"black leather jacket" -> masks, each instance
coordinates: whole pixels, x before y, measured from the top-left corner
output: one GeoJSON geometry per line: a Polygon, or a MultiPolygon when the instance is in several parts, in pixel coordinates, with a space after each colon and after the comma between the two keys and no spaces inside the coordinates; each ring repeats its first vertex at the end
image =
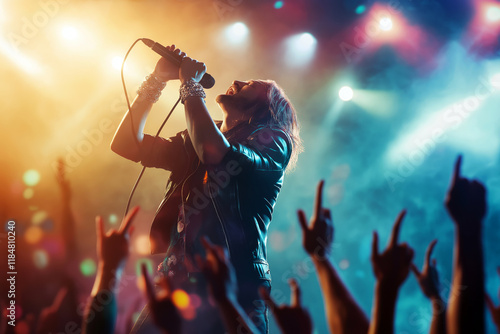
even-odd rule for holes
{"type": "Polygon", "coordinates": [[[171,171],[166,193],[152,224],[150,236],[152,253],[168,252],[179,231],[178,221],[179,209],[184,204],[184,214],[186,223],[186,253],[196,253],[201,249],[200,242],[201,235],[206,235],[213,241],[227,248],[238,277],[271,280],[266,250],[267,232],[271,220],[273,209],[282,185],[284,173],[292,152],[291,140],[285,132],[279,129],[246,125],[229,131],[225,136],[231,144],[230,150],[219,165],[206,165],[201,163],[196,154],[186,130],[168,139],[145,136],[143,143],[141,161],[144,166],[163,168],[171,171]]]}

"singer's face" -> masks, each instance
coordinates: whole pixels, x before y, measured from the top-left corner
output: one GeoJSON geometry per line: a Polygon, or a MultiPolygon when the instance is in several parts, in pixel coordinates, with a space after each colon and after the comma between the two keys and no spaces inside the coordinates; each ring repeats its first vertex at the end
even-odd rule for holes
{"type": "Polygon", "coordinates": [[[226,110],[236,109],[240,112],[244,112],[253,107],[267,103],[268,82],[256,80],[251,80],[247,81],[234,81],[232,85],[228,89],[225,94],[217,95],[216,102],[218,103],[226,110]]]}

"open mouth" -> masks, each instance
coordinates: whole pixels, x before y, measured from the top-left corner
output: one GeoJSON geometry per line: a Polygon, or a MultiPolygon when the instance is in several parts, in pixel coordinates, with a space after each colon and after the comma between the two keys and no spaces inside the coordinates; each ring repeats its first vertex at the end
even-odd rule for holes
{"type": "Polygon", "coordinates": [[[237,94],[238,91],[237,90],[235,86],[233,85],[231,86],[230,86],[226,93],[226,95],[233,95],[237,94]]]}

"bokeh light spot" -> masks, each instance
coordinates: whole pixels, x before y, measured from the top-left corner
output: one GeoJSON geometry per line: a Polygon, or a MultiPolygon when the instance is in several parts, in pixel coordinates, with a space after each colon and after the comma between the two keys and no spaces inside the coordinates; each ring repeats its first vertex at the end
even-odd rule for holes
{"type": "Polygon", "coordinates": [[[150,254],[150,248],[149,237],[146,235],[142,235],[137,237],[134,244],[135,246],[135,250],[137,253],[138,254],[142,255],[146,255],[150,254]]]}
{"type": "Polygon", "coordinates": [[[36,267],[40,269],[44,268],[48,265],[49,259],[49,257],[46,251],[44,250],[36,250],[33,255],[33,260],[36,267]]]}
{"type": "Polygon", "coordinates": [[[30,186],[34,186],[38,184],[40,180],[40,176],[39,172],[33,169],[26,171],[23,176],[23,180],[26,185],[32,187],[30,186]]]}
{"type": "Polygon", "coordinates": [[[284,2],[282,1],[276,1],[274,4],[274,8],[276,9],[280,9],[284,6],[284,2]]]}
{"type": "Polygon", "coordinates": [[[23,197],[28,200],[29,199],[31,199],[34,195],[34,190],[32,188],[29,188],[25,189],[23,193],[23,197]]]}
{"type": "Polygon", "coordinates": [[[27,243],[34,244],[38,243],[41,240],[43,236],[43,232],[41,228],[37,226],[32,226],[28,228],[25,233],[25,239],[27,243]]]}
{"type": "Polygon", "coordinates": [[[115,214],[110,214],[108,219],[109,223],[115,225],[118,221],[118,216],[115,214]]]}
{"type": "Polygon", "coordinates": [[[355,12],[355,13],[359,15],[365,12],[366,10],[366,6],[364,5],[360,5],[356,7],[355,12]]]}
{"type": "Polygon", "coordinates": [[[340,261],[339,264],[340,269],[345,270],[348,268],[349,268],[350,264],[348,260],[346,259],[344,259],[340,261]]]}
{"type": "Polygon", "coordinates": [[[80,269],[81,273],[85,276],[91,276],[95,274],[96,272],[96,264],[94,260],[89,258],[85,259],[80,263],[80,269]]]}
{"type": "Polygon", "coordinates": [[[37,211],[32,217],[31,221],[33,225],[40,225],[48,216],[47,212],[43,211],[37,211]]]}
{"type": "Polygon", "coordinates": [[[188,294],[183,290],[177,289],[172,294],[172,300],[175,305],[180,309],[185,309],[189,306],[190,302],[190,298],[188,294]]]}
{"type": "Polygon", "coordinates": [[[344,101],[349,101],[353,99],[354,93],[351,87],[345,86],[339,90],[339,95],[340,99],[344,101]]]}

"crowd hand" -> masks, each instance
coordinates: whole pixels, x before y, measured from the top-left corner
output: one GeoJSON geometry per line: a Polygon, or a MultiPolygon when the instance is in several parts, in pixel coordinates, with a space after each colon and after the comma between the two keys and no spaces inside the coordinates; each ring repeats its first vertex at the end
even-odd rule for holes
{"type": "Polygon", "coordinates": [[[172,299],[172,288],[169,279],[166,275],[162,276],[159,283],[160,287],[160,291],[156,293],[153,285],[148,275],[146,265],[143,263],[141,268],[146,290],[146,295],[153,320],[158,327],[167,334],[176,334],[181,332],[182,322],[180,314],[172,299]]]}
{"type": "Polygon", "coordinates": [[[259,291],[262,298],[271,309],[276,319],[276,321],[283,334],[296,334],[294,333],[308,334],[312,333],[312,323],[311,318],[308,312],[301,304],[301,292],[297,282],[293,279],[289,279],[289,283],[291,288],[291,306],[285,305],[277,306],[275,302],[264,287],[260,287],[259,291]]]}
{"type": "MultiPolygon", "coordinates": [[[[179,79],[179,66],[172,63],[171,61],[161,57],[157,63],[154,72],[155,77],[160,81],[165,82],[171,80],[179,79]]],[[[186,57],[186,53],[183,52],[179,49],[174,46],[176,45],[166,46],[166,50],[173,52],[175,56],[181,61],[186,57]]]]}
{"type": "Polygon", "coordinates": [[[486,212],[486,189],[481,183],[475,180],[471,181],[466,178],[460,176],[462,157],[460,154],[457,159],[455,164],[454,173],[449,191],[445,203],[449,213],[457,225],[462,228],[468,228],[466,230],[479,231],[481,221],[484,217],[486,212]]]}
{"type": "Polygon", "coordinates": [[[57,161],[57,168],[56,179],[62,192],[63,198],[69,200],[71,196],[71,190],[69,182],[66,177],[65,165],[63,160],[60,157],[57,161]]]}
{"type": "Polygon", "coordinates": [[[393,227],[390,239],[387,248],[383,253],[379,254],[378,249],[378,236],[377,232],[373,232],[373,237],[371,261],[372,263],[375,276],[379,283],[383,283],[390,287],[398,289],[408,276],[414,253],[412,249],[406,243],[398,244],[398,238],[401,225],[407,210],[403,210],[399,215],[393,227]]]}
{"type": "Polygon", "coordinates": [[[38,334],[43,334],[57,331],[59,323],[59,315],[61,312],[61,307],[68,293],[68,289],[66,287],[62,287],[58,292],[52,304],[42,310],[39,317],[38,324],[36,332],[38,334]]]}
{"type": "Polygon", "coordinates": [[[433,259],[431,264],[431,256],[434,248],[438,240],[433,240],[429,245],[426,252],[423,268],[421,272],[418,269],[414,264],[411,265],[411,269],[415,275],[420,286],[425,296],[426,296],[430,299],[440,299],[439,288],[439,277],[438,272],[436,266],[436,261],[437,260],[433,259]]]}
{"type": "MultiPolygon", "coordinates": [[[[488,293],[485,293],[485,296],[486,304],[491,314],[493,320],[496,326],[498,332],[500,333],[500,304],[497,308],[494,304],[492,299],[488,293]]],[[[498,267],[497,270],[498,275],[500,276],[500,267],[498,267]]],[[[500,298],[500,288],[499,290],[499,300],[500,298]]]]}
{"type": "Polygon", "coordinates": [[[233,267],[229,261],[227,250],[220,246],[214,245],[204,236],[201,241],[206,253],[206,259],[202,259],[202,257],[196,254],[196,261],[198,266],[204,274],[207,280],[210,292],[214,299],[219,302],[228,300],[235,301],[237,293],[236,276],[233,267]]]}
{"type": "Polygon", "coordinates": [[[324,182],[323,180],[318,183],[315,204],[315,208],[313,216],[308,224],[304,210],[298,210],[298,219],[303,232],[303,246],[308,254],[323,257],[327,254],[331,247],[333,240],[334,232],[330,210],[322,207],[322,195],[324,182]]]}
{"type": "Polygon", "coordinates": [[[130,227],[139,209],[138,205],[129,212],[123,220],[118,230],[112,230],[105,233],[102,217],[98,216],[96,218],[97,232],[97,250],[98,258],[105,267],[109,269],[117,269],[122,268],[129,253],[129,235],[134,231],[130,227]]]}

